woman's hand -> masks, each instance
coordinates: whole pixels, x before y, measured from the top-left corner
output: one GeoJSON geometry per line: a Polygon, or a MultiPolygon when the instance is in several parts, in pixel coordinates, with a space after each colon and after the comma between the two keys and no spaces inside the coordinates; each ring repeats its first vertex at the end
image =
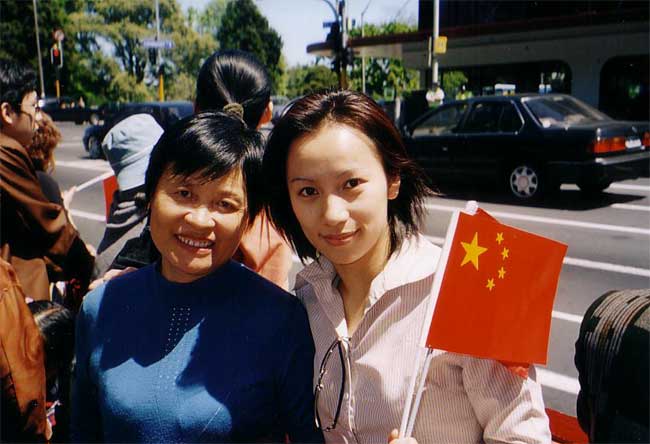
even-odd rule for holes
{"type": "Polygon", "coordinates": [[[388,440],[389,444],[418,444],[417,440],[416,439],[411,437],[407,438],[401,438],[399,437],[399,433],[397,429],[393,429],[389,436],[388,435],[388,440]]]}
{"type": "Polygon", "coordinates": [[[98,287],[102,284],[114,278],[137,270],[137,268],[132,267],[128,267],[124,269],[112,269],[107,271],[102,278],[97,279],[90,283],[88,290],[92,290],[98,287]]]}

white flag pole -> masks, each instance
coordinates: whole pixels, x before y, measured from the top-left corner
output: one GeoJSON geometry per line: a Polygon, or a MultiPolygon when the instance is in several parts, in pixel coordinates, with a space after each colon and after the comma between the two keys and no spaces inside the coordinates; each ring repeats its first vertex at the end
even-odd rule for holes
{"type": "MultiPolygon", "coordinates": [[[[417,398],[421,398],[421,389],[417,395],[415,391],[416,380],[422,365],[422,354],[427,350],[426,343],[430,324],[437,301],[452,246],[451,244],[457,227],[460,210],[455,210],[452,215],[447,231],[445,241],[435,275],[427,310],[422,326],[420,344],[421,349],[416,359],[413,376],[409,388],[406,399],[399,435],[401,437],[410,437],[419,406],[419,402],[417,398]],[[416,404],[413,404],[414,395],[416,397],[416,404]],[[411,431],[408,430],[408,424],[411,424],[411,431]]],[[[476,201],[467,201],[464,212],[474,215],[478,209],[478,205],[476,201]]],[[[425,372],[421,377],[422,378],[420,386],[424,389],[424,383],[427,376],[425,372]]],[[[427,360],[430,364],[432,353],[428,351],[427,360]]],[[[428,368],[426,361],[424,365],[428,368]]]]}
{"type": "Polygon", "coordinates": [[[418,411],[426,381],[426,379],[431,361],[433,357],[433,349],[427,349],[426,358],[423,366],[415,400],[412,411],[414,412],[410,417],[407,427],[406,432],[406,436],[408,437],[412,436],[414,426],[416,417],[418,411]]]}

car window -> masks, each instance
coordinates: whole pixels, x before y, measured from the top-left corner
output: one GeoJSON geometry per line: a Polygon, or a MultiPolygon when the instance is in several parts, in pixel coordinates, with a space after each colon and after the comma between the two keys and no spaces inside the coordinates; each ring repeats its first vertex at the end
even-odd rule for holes
{"type": "Polygon", "coordinates": [[[418,136],[441,135],[451,134],[453,129],[456,128],[462,117],[468,104],[459,104],[457,105],[452,105],[439,109],[430,116],[417,125],[413,131],[413,136],[418,136]]]}
{"type": "Polygon", "coordinates": [[[486,102],[484,103],[476,103],[471,112],[463,128],[463,132],[477,133],[490,132],[498,132],[499,126],[499,121],[503,107],[503,103],[493,102],[486,102]]]}
{"type": "Polygon", "coordinates": [[[590,106],[574,98],[566,96],[546,96],[544,97],[538,97],[522,100],[544,128],[555,127],[567,127],[572,125],[600,121],[609,120],[609,117],[590,106]]]}
{"type": "Polygon", "coordinates": [[[523,124],[521,117],[518,112],[514,104],[510,103],[506,103],[502,108],[499,123],[499,130],[502,132],[516,132],[520,130],[523,124]]]}

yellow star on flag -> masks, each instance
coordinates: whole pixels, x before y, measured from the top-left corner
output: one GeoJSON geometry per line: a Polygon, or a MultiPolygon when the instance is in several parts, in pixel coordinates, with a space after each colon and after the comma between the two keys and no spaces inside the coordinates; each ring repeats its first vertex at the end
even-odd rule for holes
{"type": "Polygon", "coordinates": [[[471,243],[461,242],[461,244],[465,251],[466,252],[461,264],[461,266],[465,265],[466,263],[471,262],[478,271],[479,267],[479,262],[478,260],[480,255],[487,251],[487,248],[478,245],[478,234],[476,231],[471,243]]]}
{"type": "Polygon", "coordinates": [[[501,253],[503,260],[504,260],[509,257],[509,249],[504,247],[501,253]]]}
{"type": "Polygon", "coordinates": [[[503,242],[504,238],[503,237],[503,233],[499,232],[501,233],[497,233],[496,241],[499,245],[503,242]]]}
{"type": "Polygon", "coordinates": [[[498,271],[498,275],[500,279],[503,279],[506,273],[505,269],[502,266],[498,271]]]}
{"type": "Polygon", "coordinates": [[[494,280],[493,278],[489,278],[487,281],[487,283],[486,288],[488,288],[491,292],[495,285],[494,280]]]}

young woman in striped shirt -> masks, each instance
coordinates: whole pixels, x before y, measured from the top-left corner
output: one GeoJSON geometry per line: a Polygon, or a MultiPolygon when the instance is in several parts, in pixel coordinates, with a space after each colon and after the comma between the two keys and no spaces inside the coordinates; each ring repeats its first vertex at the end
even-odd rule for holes
{"type": "MultiPolygon", "coordinates": [[[[265,152],[264,167],[269,186],[269,212],[275,225],[285,234],[303,261],[314,260],[297,276],[295,292],[307,309],[316,348],[314,366],[315,408],[318,425],[324,430],[327,443],[378,443],[387,439],[405,443],[394,431],[401,419],[440,249],[419,234],[418,226],[423,214],[423,202],[429,193],[420,170],[407,156],[399,133],[380,107],[365,95],[350,91],[311,94],[294,103],[274,128],[265,152]]],[[[533,369],[528,379],[519,378],[497,361],[439,351],[432,360],[413,433],[414,439],[421,443],[460,442],[551,442],[551,437],[540,388],[533,369]]]]}

